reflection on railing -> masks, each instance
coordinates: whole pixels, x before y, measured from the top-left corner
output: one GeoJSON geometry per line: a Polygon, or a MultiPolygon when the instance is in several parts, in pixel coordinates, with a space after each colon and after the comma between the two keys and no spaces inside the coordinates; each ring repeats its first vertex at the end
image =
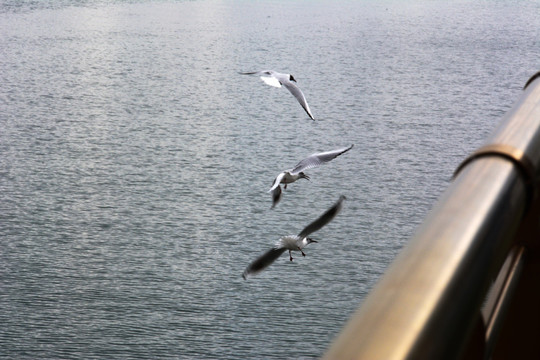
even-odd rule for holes
{"type": "Polygon", "coordinates": [[[540,359],[540,200],[539,194],[540,164],[540,78],[538,73],[527,83],[522,96],[503,119],[499,127],[482,147],[466,159],[456,171],[453,182],[443,194],[436,205],[325,354],[325,359],[365,359],[369,360],[414,359],[540,359]]]}

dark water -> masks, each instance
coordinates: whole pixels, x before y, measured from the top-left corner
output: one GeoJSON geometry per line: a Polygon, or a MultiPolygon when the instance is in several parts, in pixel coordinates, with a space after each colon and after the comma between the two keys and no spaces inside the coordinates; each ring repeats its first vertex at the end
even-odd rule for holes
{"type": "Polygon", "coordinates": [[[528,77],[540,69],[539,2],[492,1],[447,3],[440,1],[379,2],[281,1],[271,2],[167,1],[2,1],[0,14],[0,358],[202,358],[206,359],[315,358],[321,355],[444,189],[458,163],[481,143],[520,94],[528,77]],[[341,215],[314,236],[319,242],[306,248],[307,257],[289,262],[286,255],[259,276],[244,282],[240,274],[248,263],[284,235],[297,233],[343,194],[348,198],[341,215]],[[309,171],[312,180],[290,185],[277,209],[270,211],[269,186],[276,175],[309,154],[354,144],[353,150],[328,165],[309,171]],[[265,69],[293,73],[304,92],[317,121],[311,121],[287,90],[270,88],[255,78],[240,76],[238,72],[265,69]]]}

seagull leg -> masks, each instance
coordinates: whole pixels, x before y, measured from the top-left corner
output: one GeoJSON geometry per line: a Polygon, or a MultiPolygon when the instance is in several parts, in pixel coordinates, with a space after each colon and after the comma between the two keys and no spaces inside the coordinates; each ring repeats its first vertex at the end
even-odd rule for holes
{"type": "Polygon", "coordinates": [[[284,184],[284,190],[288,189],[287,188],[287,184],[284,184]]]}
{"type": "Polygon", "coordinates": [[[299,246],[298,249],[301,253],[303,257],[307,256],[305,254],[299,246]]]}
{"type": "Polygon", "coordinates": [[[293,261],[293,259],[292,255],[291,250],[289,250],[290,260],[291,261],[293,261]]]}

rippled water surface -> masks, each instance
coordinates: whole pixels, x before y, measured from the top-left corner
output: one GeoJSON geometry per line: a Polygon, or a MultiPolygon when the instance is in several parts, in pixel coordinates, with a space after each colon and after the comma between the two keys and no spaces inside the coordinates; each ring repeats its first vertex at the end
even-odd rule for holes
{"type": "Polygon", "coordinates": [[[453,170],[466,155],[480,145],[519,95],[528,77],[540,69],[539,2],[345,1],[224,2],[220,1],[2,1],[0,9],[0,358],[134,358],[275,359],[320,357],[450,181],[453,170]],[[291,263],[286,255],[258,276],[245,281],[240,277],[247,264],[284,235],[298,233],[343,194],[348,197],[341,215],[313,236],[317,241],[291,263]],[[289,185],[280,204],[272,211],[268,190],[275,176],[311,153],[351,145],[355,147],[328,165],[309,171],[312,180],[289,185]],[[287,90],[272,88],[237,72],[265,69],[292,73],[303,90],[317,121],[311,121],[287,90]]]}

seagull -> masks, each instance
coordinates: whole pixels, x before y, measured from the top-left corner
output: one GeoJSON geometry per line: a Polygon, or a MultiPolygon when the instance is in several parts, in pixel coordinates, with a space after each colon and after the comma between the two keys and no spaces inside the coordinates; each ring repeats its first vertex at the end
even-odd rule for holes
{"type": "Polygon", "coordinates": [[[272,192],[272,197],[273,203],[271,208],[274,208],[281,199],[282,195],[282,192],[280,184],[284,184],[284,189],[287,189],[287,184],[292,183],[301,178],[308,180],[311,180],[303,171],[313,168],[330,161],[340,155],[350,150],[354,145],[349,146],[349,147],[313,154],[299,162],[294,168],[283,171],[274,179],[272,186],[268,192],[272,192]]]}
{"type": "Polygon", "coordinates": [[[307,236],[319,230],[333,219],[341,210],[343,201],[347,198],[342,194],[337,202],[317,219],[308,225],[297,235],[290,235],[280,238],[276,245],[251,263],[245,270],[242,275],[245,280],[250,276],[255,275],[273,263],[277,259],[288,249],[289,253],[290,261],[293,261],[291,251],[300,251],[305,258],[305,254],[302,249],[310,243],[316,243],[318,242],[307,236]]]}
{"type": "Polygon", "coordinates": [[[311,119],[314,120],[314,118],[304,95],[297,85],[292,82],[296,82],[295,78],[290,74],[279,73],[272,70],[263,70],[265,71],[240,73],[240,74],[245,75],[255,75],[259,76],[268,85],[280,88],[283,84],[295,97],[311,119]]]}

